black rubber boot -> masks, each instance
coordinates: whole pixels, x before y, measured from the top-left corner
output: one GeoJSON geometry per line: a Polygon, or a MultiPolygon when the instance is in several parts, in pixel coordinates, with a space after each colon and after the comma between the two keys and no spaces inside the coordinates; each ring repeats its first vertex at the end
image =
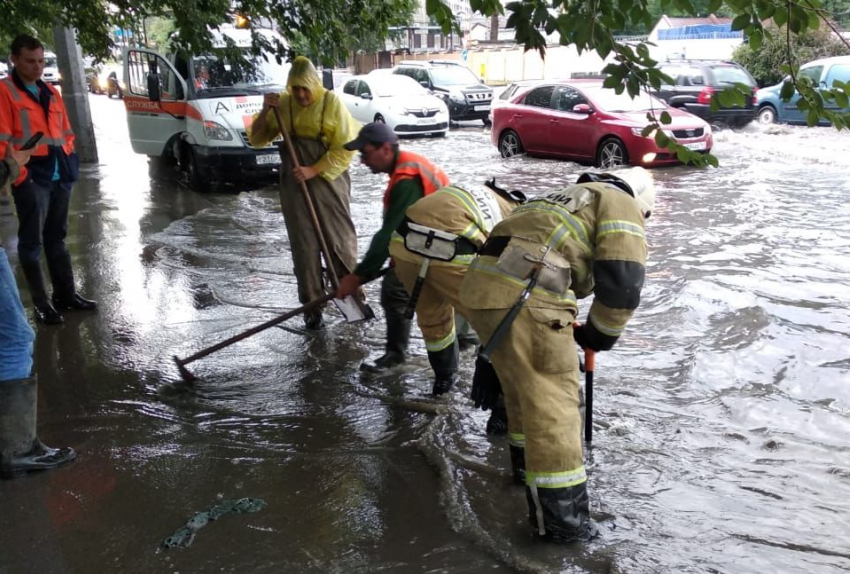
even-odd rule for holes
{"type": "Polygon", "coordinates": [[[53,285],[53,294],[52,298],[53,306],[59,310],[80,310],[87,311],[97,309],[97,302],[85,299],[76,292],[71,256],[66,252],[48,255],[47,261],[53,285]]]}
{"type": "Polygon", "coordinates": [[[386,276],[382,282],[381,293],[381,304],[385,314],[386,328],[386,353],[371,363],[362,363],[360,368],[365,371],[375,373],[382,372],[405,362],[412,324],[410,320],[404,317],[408,299],[408,295],[403,285],[393,273],[386,276]]]}
{"type": "Polygon", "coordinates": [[[304,318],[305,328],[309,330],[320,330],[324,328],[323,314],[321,309],[312,309],[312,310],[305,312],[303,316],[304,318]]]}
{"type": "Polygon", "coordinates": [[[52,469],[73,461],[77,454],[70,448],[53,449],[45,446],[36,436],[37,402],[37,378],[33,376],[29,378],[7,381],[0,381],[0,478],[13,478],[21,476],[31,471],[52,469]]]}
{"type": "Polygon", "coordinates": [[[486,433],[489,435],[503,435],[508,433],[508,419],[504,400],[504,396],[500,394],[497,400],[496,405],[492,407],[490,416],[486,425],[486,433]]]}
{"type": "Polygon", "coordinates": [[[524,448],[516,445],[509,445],[509,449],[511,460],[511,464],[513,480],[514,483],[520,485],[525,485],[526,479],[524,448]]]}
{"type": "Polygon", "coordinates": [[[45,285],[44,276],[39,262],[23,262],[22,260],[21,264],[29,289],[34,308],[34,314],[36,321],[48,325],[53,325],[62,324],[64,321],[61,315],[51,303],[47,296],[45,285]]]}
{"type": "Polygon", "coordinates": [[[453,386],[457,380],[459,349],[456,339],[453,344],[443,350],[435,352],[428,351],[428,358],[435,375],[435,379],[432,391],[434,396],[439,396],[449,391],[453,386]]]}
{"type": "Polygon", "coordinates": [[[530,521],[534,534],[541,539],[557,543],[567,543],[575,541],[588,541],[598,535],[596,524],[590,517],[587,482],[572,487],[558,488],[540,488],[526,485],[526,491],[530,521]]]}

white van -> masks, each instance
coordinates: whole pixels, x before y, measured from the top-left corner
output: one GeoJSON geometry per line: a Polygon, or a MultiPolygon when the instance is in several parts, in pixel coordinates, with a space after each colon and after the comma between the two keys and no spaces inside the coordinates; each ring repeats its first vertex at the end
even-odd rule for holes
{"type": "MultiPolygon", "coordinates": [[[[262,109],[263,93],[284,91],[290,64],[277,64],[273,54],[250,59],[254,64],[253,70],[211,55],[189,55],[180,52],[164,55],[148,49],[128,48],[125,53],[124,66],[125,87],[124,102],[132,146],[135,152],[147,155],[154,161],[179,165],[195,189],[206,190],[212,182],[244,182],[248,180],[272,180],[277,172],[281,161],[275,143],[262,150],[254,150],[248,142],[247,130],[254,115],[262,109]]],[[[225,47],[224,34],[247,52],[251,44],[250,30],[223,28],[216,36],[215,47],[225,47]]],[[[262,30],[272,42],[284,42],[275,32],[262,30]]]]}
{"type": "Polygon", "coordinates": [[[61,77],[58,70],[57,58],[54,52],[45,51],[44,55],[45,65],[41,79],[46,83],[54,85],[59,85],[61,77]]]}

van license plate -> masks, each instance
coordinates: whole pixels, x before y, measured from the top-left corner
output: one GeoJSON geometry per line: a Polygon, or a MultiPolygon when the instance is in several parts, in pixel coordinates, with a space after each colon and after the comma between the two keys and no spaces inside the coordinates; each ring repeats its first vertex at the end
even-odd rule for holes
{"type": "Polygon", "coordinates": [[[698,151],[703,150],[706,148],[706,142],[702,142],[689,143],[683,145],[690,150],[698,151]]]}
{"type": "Polygon", "coordinates": [[[474,111],[487,111],[490,109],[490,105],[478,105],[474,106],[474,111]]]}
{"type": "Polygon", "coordinates": [[[280,156],[277,154],[268,154],[266,155],[262,155],[256,156],[256,163],[259,165],[276,165],[281,163],[280,156]]]}

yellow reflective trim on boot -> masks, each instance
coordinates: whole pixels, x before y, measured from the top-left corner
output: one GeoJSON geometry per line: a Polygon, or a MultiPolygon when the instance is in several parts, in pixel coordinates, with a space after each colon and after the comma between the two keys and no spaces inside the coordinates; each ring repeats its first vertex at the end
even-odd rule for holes
{"type": "Polygon", "coordinates": [[[426,341],[426,350],[430,352],[438,352],[443,350],[454,344],[456,337],[455,327],[453,325],[451,332],[445,337],[436,341],[426,341]]]}
{"type": "Polygon", "coordinates": [[[509,433],[508,437],[509,445],[521,448],[525,448],[525,441],[526,443],[525,435],[520,433],[509,433]]]}
{"type": "Polygon", "coordinates": [[[563,488],[575,486],[584,483],[587,479],[585,468],[586,467],[582,466],[577,469],[563,472],[533,472],[526,469],[526,484],[535,486],[539,488],[563,488]]]}

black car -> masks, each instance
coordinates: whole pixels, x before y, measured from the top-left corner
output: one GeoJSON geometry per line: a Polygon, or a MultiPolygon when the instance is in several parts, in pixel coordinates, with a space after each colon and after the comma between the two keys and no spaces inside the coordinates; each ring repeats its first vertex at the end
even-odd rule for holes
{"type": "Polygon", "coordinates": [[[755,94],[757,90],[757,83],[747,70],[734,62],[716,61],[679,60],[659,63],[658,68],[665,74],[673,79],[674,85],[662,85],[659,91],[652,90],[653,95],[665,101],[671,106],[683,109],[703,119],[711,124],[725,124],[733,126],[742,126],[751,122],[756,116],[758,111],[755,102],[755,94]],[[718,93],[734,84],[743,84],[751,88],[752,96],[748,97],[744,106],[721,107],[714,112],[711,108],[711,103],[718,93]]]}
{"type": "Polygon", "coordinates": [[[409,76],[444,100],[449,110],[451,121],[472,120],[481,120],[488,126],[490,122],[489,115],[494,90],[482,82],[469,68],[464,65],[449,61],[429,60],[431,61],[403,61],[393,69],[393,73],[409,76]]]}

